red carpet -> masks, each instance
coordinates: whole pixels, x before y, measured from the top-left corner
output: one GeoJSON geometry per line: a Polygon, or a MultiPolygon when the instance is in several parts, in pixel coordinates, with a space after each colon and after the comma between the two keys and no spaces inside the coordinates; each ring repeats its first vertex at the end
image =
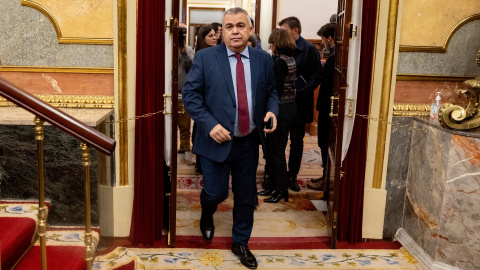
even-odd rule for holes
{"type": "Polygon", "coordinates": [[[10,269],[29,247],[32,242],[36,227],[36,224],[34,220],[30,218],[14,217],[0,217],[0,249],[2,253],[1,256],[1,269],[10,269]]]}
{"type": "MultiPolygon", "coordinates": [[[[47,246],[47,269],[50,270],[82,270],[86,269],[86,263],[84,258],[85,254],[85,248],[78,246],[47,246]]],[[[18,270],[28,270],[41,269],[40,264],[40,246],[33,246],[30,250],[20,263],[15,269],[18,270]]]]}

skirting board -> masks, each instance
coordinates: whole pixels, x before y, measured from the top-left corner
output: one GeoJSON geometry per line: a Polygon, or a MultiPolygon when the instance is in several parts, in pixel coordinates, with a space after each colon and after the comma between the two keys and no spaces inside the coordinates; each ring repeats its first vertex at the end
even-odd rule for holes
{"type": "Polygon", "coordinates": [[[457,267],[453,266],[440,262],[438,262],[433,259],[413,240],[403,228],[399,228],[395,236],[395,240],[401,243],[404,248],[426,269],[439,270],[456,270],[461,269],[457,267]]]}

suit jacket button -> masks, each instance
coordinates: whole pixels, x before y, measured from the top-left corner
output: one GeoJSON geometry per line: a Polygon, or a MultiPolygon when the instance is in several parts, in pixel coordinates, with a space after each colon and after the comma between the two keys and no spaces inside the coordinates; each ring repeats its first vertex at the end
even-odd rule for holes
{"type": "Polygon", "coordinates": [[[236,104],[233,104],[233,108],[236,108],[236,104]]]}
{"type": "Polygon", "coordinates": [[[232,120],[231,124],[235,124],[234,120],[233,122],[232,120]]]}

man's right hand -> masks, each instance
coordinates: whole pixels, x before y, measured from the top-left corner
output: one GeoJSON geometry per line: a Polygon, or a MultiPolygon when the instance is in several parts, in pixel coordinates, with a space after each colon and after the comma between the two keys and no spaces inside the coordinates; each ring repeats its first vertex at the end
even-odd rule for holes
{"type": "Polygon", "coordinates": [[[219,124],[217,124],[209,133],[212,138],[218,143],[220,144],[220,143],[231,140],[230,132],[229,132],[219,124]]]}

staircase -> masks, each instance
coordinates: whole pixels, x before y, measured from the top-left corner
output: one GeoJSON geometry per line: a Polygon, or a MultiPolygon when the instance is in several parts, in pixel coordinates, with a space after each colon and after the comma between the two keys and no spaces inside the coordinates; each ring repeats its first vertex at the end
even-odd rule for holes
{"type": "MultiPolygon", "coordinates": [[[[41,252],[40,243],[37,233],[38,221],[38,202],[0,201],[0,235],[1,263],[2,269],[39,269],[40,261],[41,252]]],[[[74,230],[73,228],[59,228],[49,228],[46,234],[47,265],[48,269],[86,269],[85,253],[84,234],[81,227],[74,230]]],[[[94,249],[99,238],[99,232],[93,231],[94,249]]],[[[51,208],[46,203],[47,209],[51,208]]]]}
{"type": "Polygon", "coordinates": [[[5,80],[0,77],[0,96],[35,115],[35,128],[32,133],[37,145],[37,162],[38,202],[16,202],[0,201],[0,269],[26,269],[30,270],[39,269],[67,269],[72,270],[91,269],[92,263],[99,238],[99,233],[91,228],[90,193],[90,146],[107,155],[111,155],[115,147],[115,141],[102,133],[92,128],[63,112],[53,107],[5,80]],[[44,158],[43,149],[44,129],[43,125],[45,121],[72,136],[81,142],[82,160],[84,175],[84,204],[85,228],[80,229],[51,228],[47,229],[47,220],[49,204],[45,202],[44,187],[44,158]]]}

